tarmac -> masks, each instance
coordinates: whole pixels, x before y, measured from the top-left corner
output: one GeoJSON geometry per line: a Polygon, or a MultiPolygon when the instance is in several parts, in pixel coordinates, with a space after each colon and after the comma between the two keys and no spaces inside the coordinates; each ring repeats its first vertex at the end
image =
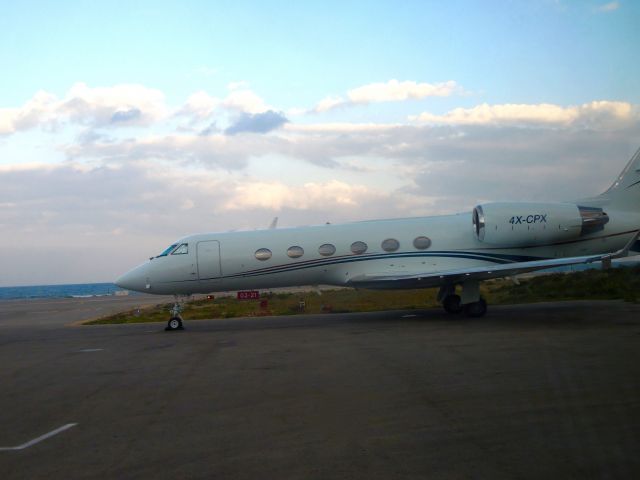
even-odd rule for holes
{"type": "Polygon", "coordinates": [[[570,302],[491,307],[487,316],[480,319],[454,318],[438,310],[185,321],[185,331],[164,332],[164,324],[69,326],[75,322],[158,300],[134,296],[87,299],[0,301],[0,479],[77,478],[355,479],[524,478],[640,478],[640,306],[616,301],[570,302]]]}

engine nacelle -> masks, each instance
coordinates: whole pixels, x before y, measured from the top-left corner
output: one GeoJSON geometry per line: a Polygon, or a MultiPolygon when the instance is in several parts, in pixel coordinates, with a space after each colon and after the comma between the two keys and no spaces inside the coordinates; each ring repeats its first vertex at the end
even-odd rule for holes
{"type": "Polygon", "coordinates": [[[472,215],[475,235],[480,241],[494,246],[511,247],[534,246],[549,244],[572,240],[603,229],[605,224],[609,221],[609,217],[601,208],[585,207],[567,203],[490,203],[475,207],[472,215]]]}

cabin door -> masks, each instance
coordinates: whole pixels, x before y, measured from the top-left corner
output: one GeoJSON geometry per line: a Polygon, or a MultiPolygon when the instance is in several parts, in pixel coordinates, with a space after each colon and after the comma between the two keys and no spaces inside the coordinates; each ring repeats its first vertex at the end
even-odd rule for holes
{"type": "Polygon", "coordinates": [[[198,276],[200,281],[214,281],[219,280],[221,273],[220,248],[219,242],[215,240],[207,241],[198,242],[197,247],[198,276]]]}

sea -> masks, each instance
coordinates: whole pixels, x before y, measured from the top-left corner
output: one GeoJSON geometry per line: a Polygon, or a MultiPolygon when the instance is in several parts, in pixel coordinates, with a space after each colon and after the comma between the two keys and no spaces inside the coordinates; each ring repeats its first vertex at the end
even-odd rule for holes
{"type": "Polygon", "coordinates": [[[46,285],[30,286],[0,287],[0,300],[19,299],[52,298],[85,298],[101,296],[124,295],[131,293],[124,290],[112,283],[91,283],[89,284],[46,285]]]}

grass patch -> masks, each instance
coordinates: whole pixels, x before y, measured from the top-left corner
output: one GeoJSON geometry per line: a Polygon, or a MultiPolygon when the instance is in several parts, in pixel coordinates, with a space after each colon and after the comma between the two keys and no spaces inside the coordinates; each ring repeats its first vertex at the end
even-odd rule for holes
{"type": "MultiPolygon", "coordinates": [[[[421,309],[439,306],[436,300],[437,289],[397,290],[369,290],[337,289],[324,291],[319,295],[315,292],[281,293],[263,293],[260,300],[268,302],[266,307],[261,307],[261,301],[240,301],[233,297],[220,297],[214,301],[203,299],[186,302],[182,315],[187,320],[275,315],[290,315],[306,313],[337,313],[391,310],[421,309]],[[300,310],[300,302],[304,302],[304,310],[300,310]]],[[[521,280],[519,286],[506,279],[487,280],[481,284],[481,293],[489,304],[507,304],[580,299],[621,299],[632,302],[640,301],[640,267],[621,267],[607,270],[588,270],[580,272],[543,275],[521,280]]],[[[84,324],[109,324],[155,322],[167,322],[172,304],[163,304],[147,308],[128,311],[90,321],[84,324]]]]}
{"type": "Polygon", "coordinates": [[[492,303],[508,304],[547,301],[590,299],[619,299],[636,303],[640,300],[640,267],[620,267],[607,270],[596,269],[570,273],[561,273],[537,276],[525,281],[521,281],[519,285],[506,281],[496,285],[491,282],[486,282],[491,294],[487,296],[487,300],[492,299],[492,303]]]}

